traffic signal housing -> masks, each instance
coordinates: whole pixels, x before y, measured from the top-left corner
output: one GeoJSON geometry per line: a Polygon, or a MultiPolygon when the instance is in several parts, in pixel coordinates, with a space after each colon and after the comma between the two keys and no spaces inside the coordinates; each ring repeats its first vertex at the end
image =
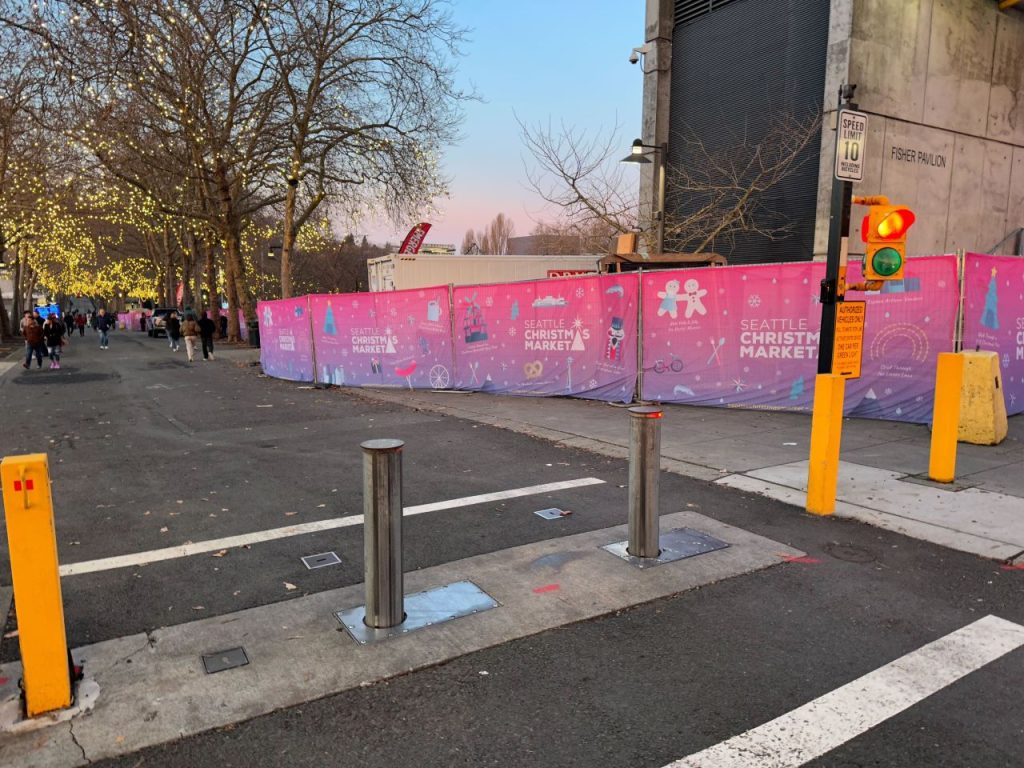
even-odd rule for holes
{"type": "Polygon", "coordinates": [[[916,219],[915,213],[904,206],[881,204],[871,204],[869,213],[863,220],[861,235],[866,247],[862,270],[864,279],[869,281],[902,280],[906,255],[906,236],[916,219]]]}

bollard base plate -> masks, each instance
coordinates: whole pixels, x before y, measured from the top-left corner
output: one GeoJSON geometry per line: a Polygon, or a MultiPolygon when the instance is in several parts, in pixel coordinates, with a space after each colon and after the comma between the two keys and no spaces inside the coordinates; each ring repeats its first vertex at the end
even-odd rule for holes
{"type": "Polygon", "coordinates": [[[401,624],[386,628],[374,628],[365,624],[365,605],[335,613],[336,617],[352,638],[361,644],[371,644],[454,619],[478,613],[498,606],[497,602],[471,581],[459,581],[437,588],[409,595],[404,598],[405,619],[401,624]]]}
{"type": "Polygon", "coordinates": [[[667,563],[726,548],[730,545],[705,533],[690,528],[681,528],[662,533],[659,539],[660,553],[657,558],[646,558],[636,557],[628,553],[628,540],[602,546],[603,549],[639,568],[648,568],[667,563]]]}

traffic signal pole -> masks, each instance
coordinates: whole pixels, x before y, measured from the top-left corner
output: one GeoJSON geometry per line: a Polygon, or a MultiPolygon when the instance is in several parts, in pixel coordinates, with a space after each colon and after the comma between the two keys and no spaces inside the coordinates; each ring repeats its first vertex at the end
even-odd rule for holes
{"type": "MultiPolygon", "coordinates": [[[[830,215],[829,235],[825,277],[821,282],[820,302],[822,310],[818,362],[818,374],[829,374],[832,370],[837,303],[845,297],[847,259],[852,197],[852,182],[839,180],[833,176],[830,215]]],[[[841,109],[857,109],[858,105],[851,101],[857,85],[844,84],[840,88],[837,115],[841,109]]]]}
{"type": "MultiPolygon", "coordinates": [[[[818,365],[815,387],[808,473],[807,511],[815,514],[828,515],[834,513],[838,474],[845,382],[843,376],[833,373],[833,363],[838,305],[845,297],[848,244],[852,198],[852,182],[838,179],[833,175],[828,248],[825,277],[821,282],[820,304],[822,309],[819,342],[818,365]]],[[[856,85],[845,84],[840,87],[838,102],[835,151],[839,152],[840,118],[842,109],[856,110],[857,104],[851,103],[856,85]]]]}

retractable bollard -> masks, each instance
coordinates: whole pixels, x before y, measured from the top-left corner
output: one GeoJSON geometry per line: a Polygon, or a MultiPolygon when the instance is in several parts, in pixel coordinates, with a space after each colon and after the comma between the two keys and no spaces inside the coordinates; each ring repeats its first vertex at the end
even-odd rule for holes
{"type": "Polygon", "coordinates": [[[363,442],[364,547],[366,603],[364,624],[377,629],[395,627],[404,621],[404,588],[402,562],[402,476],[401,465],[403,441],[395,439],[377,439],[363,442]]]}
{"type": "Polygon", "coordinates": [[[663,411],[660,407],[650,406],[629,408],[631,426],[630,439],[628,537],[627,553],[633,557],[656,558],[660,555],[659,497],[660,455],[660,430],[663,411]]]}

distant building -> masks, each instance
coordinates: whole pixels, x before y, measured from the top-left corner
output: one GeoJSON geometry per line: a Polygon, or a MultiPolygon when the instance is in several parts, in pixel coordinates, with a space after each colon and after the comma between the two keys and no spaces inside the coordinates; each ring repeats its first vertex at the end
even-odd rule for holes
{"type": "Polygon", "coordinates": [[[424,243],[419,252],[423,254],[446,255],[456,255],[456,245],[450,244],[424,243]]]}
{"type": "MultiPolygon", "coordinates": [[[[792,233],[773,241],[753,235],[739,237],[733,249],[713,244],[732,263],[821,259],[826,254],[835,145],[834,125],[840,84],[857,84],[855,101],[869,117],[864,180],[854,185],[854,195],[884,195],[915,210],[918,219],[908,238],[908,251],[921,255],[966,249],[1010,251],[1015,232],[1024,225],[1024,4],[1000,10],[1000,0],[874,0],[646,0],[643,143],[667,146],[668,168],[694,162],[693,150],[678,137],[685,129],[708,146],[722,148],[739,127],[752,142],[782,116],[825,110],[820,141],[805,149],[803,164],[764,201],[793,224],[792,233]]],[[[642,167],[641,204],[649,221],[657,207],[657,162],[642,167]]],[[[854,208],[851,220],[850,254],[863,254],[859,228],[864,209],[854,208]]],[[[668,173],[668,216],[672,218],[672,178],[668,173]]]]}

